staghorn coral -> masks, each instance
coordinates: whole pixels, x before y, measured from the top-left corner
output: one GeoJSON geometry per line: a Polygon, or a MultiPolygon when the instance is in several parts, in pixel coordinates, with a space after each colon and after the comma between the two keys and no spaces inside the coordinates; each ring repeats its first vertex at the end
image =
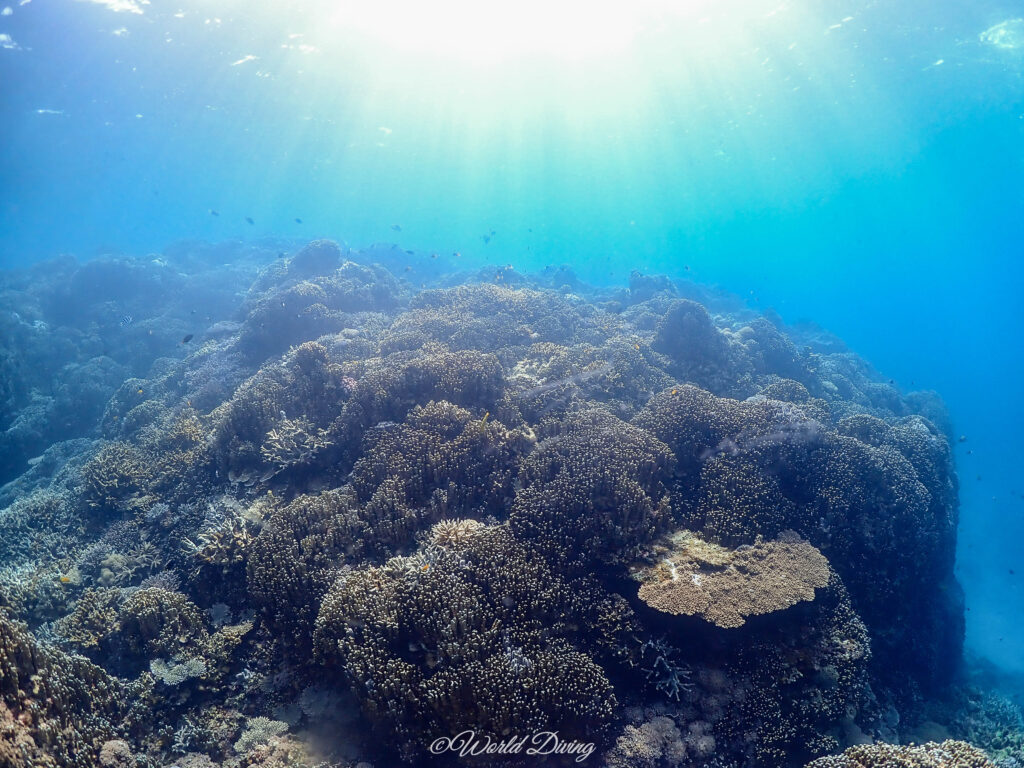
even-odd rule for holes
{"type": "Polygon", "coordinates": [[[665,544],[654,549],[655,565],[634,571],[634,577],[641,582],[638,598],[652,607],[671,614],[698,615],[722,628],[742,627],[747,617],[783,610],[799,602],[814,600],[815,589],[827,586],[830,572],[828,562],[819,551],[791,531],[783,533],[778,539],[731,551],[704,541],[686,530],[672,535],[665,544]]]}
{"type": "Polygon", "coordinates": [[[182,593],[156,588],[135,590],[125,599],[119,610],[117,630],[121,644],[128,652],[141,657],[170,656],[185,653],[200,654],[210,638],[198,608],[182,593]]]}
{"type": "Polygon", "coordinates": [[[263,461],[271,467],[274,475],[279,474],[293,466],[307,464],[317,453],[330,446],[330,442],[326,437],[326,431],[315,427],[304,415],[294,419],[283,419],[276,427],[268,432],[260,450],[263,461]]]}
{"type": "Polygon", "coordinates": [[[97,659],[103,654],[128,659],[172,654],[202,646],[209,639],[197,609],[183,593],[154,588],[131,590],[127,595],[119,589],[86,589],[76,603],[73,611],[56,623],[55,630],[60,637],[97,659]]]}
{"type": "Polygon", "coordinates": [[[765,318],[757,318],[744,327],[738,330],[735,336],[736,342],[744,347],[744,353],[756,374],[762,375],[773,375],[796,382],[813,382],[812,370],[814,365],[813,357],[806,349],[802,351],[774,324],[765,318]]]}
{"type": "Polygon", "coordinates": [[[930,702],[928,708],[934,720],[947,724],[952,738],[963,740],[986,751],[990,758],[1002,765],[1024,764],[1024,712],[1019,705],[999,692],[968,686],[958,687],[953,690],[951,695],[936,702],[930,702]]]}
{"type": "Polygon", "coordinates": [[[819,758],[808,764],[806,768],[996,768],[996,764],[990,761],[982,751],[962,741],[947,740],[940,743],[930,742],[924,744],[903,746],[882,743],[850,747],[840,755],[819,758]]]}
{"type": "Polygon", "coordinates": [[[264,511],[263,505],[255,504],[251,508],[241,509],[235,506],[227,506],[223,515],[210,520],[198,533],[195,541],[184,539],[182,543],[183,549],[194,562],[193,572],[197,574],[218,569],[224,573],[244,567],[248,557],[248,552],[259,531],[263,521],[264,511]]]}
{"type": "Polygon", "coordinates": [[[97,651],[108,646],[112,633],[116,631],[118,617],[122,596],[119,590],[103,588],[85,590],[76,602],[72,611],[55,623],[54,629],[57,635],[75,646],[81,652],[92,655],[97,651]]]}
{"type": "Polygon", "coordinates": [[[467,541],[475,535],[485,530],[484,524],[472,519],[455,520],[451,519],[446,519],[440,521],[431,528],[429,541],[437,546],[445,548],[457,547],[467,541]]]}
{"type": "Polygon", "coordinates": [[[259,716],[246,721],[245,728],[238,740],[233,745],[236,752],[242,754],[246,753],[254,748],[268,743],[288,730],[288,723],[272,720],[263,716],[259,716]]]}
{"type": "Polygon", "coordinates": [[[204,677],[208,671],[207,665],[202,659],[190,658],[180,661],[168,661],[158,658],[151,661],[149,668],[152,675],[166,686],[175,688],[190,679],[204,677]]]}
{"type": "Polygon", "coordinates": [[[85,503],[101,513],[115,512],[131,506],[132,501],[148,486],[149,463],[144,453],[135,446],[122,442],[113,442],[103,446],[82,470],[85,503]]]}

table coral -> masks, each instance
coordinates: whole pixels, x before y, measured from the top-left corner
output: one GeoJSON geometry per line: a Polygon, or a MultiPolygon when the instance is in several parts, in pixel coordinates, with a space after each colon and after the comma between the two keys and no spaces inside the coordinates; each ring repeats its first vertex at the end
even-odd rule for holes
{"type": "Polygon", "coordinates": [[[799,602],[813,600],[816,588],[824,588],[829,580],[830,570],[827,561],[818,550],[792,532],[786,532],[777,539],[729,550],[704,541],[684,530],[670,537],[667,544],[655,549],[656,565],[636,571],[635,578],[641,581],[638,598],[652,607],[671,614],[698,615],[718,626],[726,628],[743,626],[747,617],[783,610],[799,602]]]}

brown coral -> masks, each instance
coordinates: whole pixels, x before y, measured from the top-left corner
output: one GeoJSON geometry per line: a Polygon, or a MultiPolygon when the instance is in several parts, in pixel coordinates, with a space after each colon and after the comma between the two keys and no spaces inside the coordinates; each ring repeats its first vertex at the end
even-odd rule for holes
{"type": "Polygon", "coordinates": [[[729,550],[702,540],[686,530],[670,536],[669,545],[655,548],[660,561],[655,566],[638,569],[636,577],[643,582],[639,592],[639,598],[652,607],[671,614],[699,615],[722,628],[742,627],[747,617],[783,610],[799,602],[813,600],[816,588],[826,587],[829,577],[828,561],[818,550],[791,531],[785,532],[775,540],[729,550]]]}
{"type": "Polygon", "coordinates": [[[905,746],[886,744],[857,745],[848,749],[840,755],[819,758],[808,764],[807,768],[996,768],[996,764],[990,761],[982,751],[963,741],[946,740],[940,743],[930,742],[920,745],[905,746]]]}

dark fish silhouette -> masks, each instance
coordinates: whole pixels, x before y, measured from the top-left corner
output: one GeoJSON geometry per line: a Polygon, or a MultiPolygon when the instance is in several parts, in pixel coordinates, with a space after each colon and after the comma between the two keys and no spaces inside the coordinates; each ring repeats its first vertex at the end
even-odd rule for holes
{"type": "Polygon", "coordinates": [[[209,213],[213,216],[219,216],[219,212],[217,210],[211,209],[210,208],[209,213]]]}
{"type": "Polygon", "coordinates": [[[254,220],[250,217],[246,216],[245,219],[246,222],[251,225],[254,225],[254,220]]]}
{"type": "Polygon", "coordinates": [[[397,224],[393,224],[391,227],[392,230],[398,232],[402,231],[401,225],[397,224]]]}
{"type": "Polygon", "coordinates": [[[186,334],[182,340],[182,344],[186,344],[190,342],[194,337],[194,334],[186,334]]]}
{"type": "Polygon", "coordinates": [[[296,217],[294,220],[296,224],[301,224],[303,223],[301,218],[296,217]]]}

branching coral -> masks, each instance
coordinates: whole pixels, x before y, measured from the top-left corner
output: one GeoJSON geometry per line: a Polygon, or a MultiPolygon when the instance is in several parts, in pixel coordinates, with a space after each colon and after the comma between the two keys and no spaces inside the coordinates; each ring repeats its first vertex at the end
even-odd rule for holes
{"type": "Polygon", "coordinates": [[[277,426],[268,432],[260,451],[264,462],[269,465],[274,475],[294,466],[308,463],[317,453],[331,445],[326,435],[326,430],[315,427],[309,419],[302,416],[295,419],[283,419],[277,426]]]}
{"type": "Polygon", "coordinates": [[[549,557],[559,561],[594,560],[617,564],[634,557],[671,522],[671,508],[666,485],[674,464],[669,448],[648,434],[598,409],[575,414],[550,437],[541,442],[524,464],[519,478],[523,486],[517,494],[508,520],[518,536],[535,542],[549,557]]]}
{"type": "MultiPolygon", "coordinates": [[[[392,559],[384,566],[341,575],[324,601],[316,625],[317,652],[324,663],[344,670],[371,717],[404,745],[407,754],[415,754],[438,733],[457,733],[469,727],[494,736],[555,728],[566,736],[600,737],[615,708],[615,697],[603,671],[584,650],[610,654],[607,642],[590,631],[605,599],[592,583],[567,584],[512,537],[504,526],[476,530],[471,537],[425,548],[413,557],[392,559]]],[[[628,633],[628,624],[616,628],[620,635],[628,633]]]]}
{"type": "Polygon", "coordinates": [[[69,656],[38,643],[24,628],[13,623],[0,610],[0,763],[13,766],[33,765],[42,768],[92,768],[99,763],[99,753],[104,743],[138,724],[136,708],[147,708],[149,692],[143,680],[128,686],[81,657],[69,656]]]}
{"type": "Polygon", "coordinates": [[[183,542],[183,549],[196,563],[195,567],[197,571],[206,566],[213,566],[225,571],[232,568],[246,563],[249,550],[258,533],[262,517],[235,512],[229,514],[200,531],[195,542],[186,538],[183,542]]]}

